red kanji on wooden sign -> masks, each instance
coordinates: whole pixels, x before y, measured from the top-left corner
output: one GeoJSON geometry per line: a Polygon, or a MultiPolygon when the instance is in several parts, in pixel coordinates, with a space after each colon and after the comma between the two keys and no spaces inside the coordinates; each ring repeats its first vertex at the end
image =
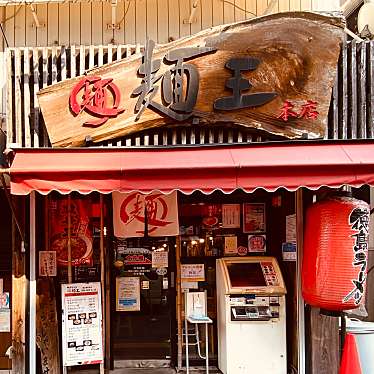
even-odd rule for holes
{"type": "Polygon", "coordinates": [[[96,76],[92,77],[86,77],[80,80],[73,88],[69,98],[70,108],[74,115],[79,115],[83,110],[100,119],[86,122],[82,126],[95,127],[102,126],[110,117],[114,117],[126,110],[124,109],[118,108],[120,103],[121,95],[118,87],[113,83],[113,79],[102,79],[99,77],[96,76]],[[108,106],[109,96],[112,95],[112,102],[111,106],[108,106]]]}
{"type": "Polygon", "coordinates": [[[293,109],[295,105],[291,102],[287,100],[286,100],[282,106],[280,115],[277,118],[281,119],[286,122],[292,117],[298,118],[313,119],[317,119],[319,114],[317,110],[316,111],[318,103],[315,101],[311,100],[307,100],[306,103],[301,106],[300,111],[299,113],[295,112],[293,109]]]}
{"type": "Polygon", "coordinates": [[[298,116],[297,113],[292,110],[294,107],[294,106],[290,101],[286,100],[283,105],[281,109],[281,113],[277,118],[283,119],[284,121],[288,121],[289,117],[296,117],[298,116]]]}
{"type": "Polygon", "coordinates": [[[315,102],[317,101],[307,100],[306,104],[302,105],[300,114],[299,115],[300,118],[313,119],[317,119],[319,113],[320,112],[316,111],[317,105],[319,103],[315,102]]]}

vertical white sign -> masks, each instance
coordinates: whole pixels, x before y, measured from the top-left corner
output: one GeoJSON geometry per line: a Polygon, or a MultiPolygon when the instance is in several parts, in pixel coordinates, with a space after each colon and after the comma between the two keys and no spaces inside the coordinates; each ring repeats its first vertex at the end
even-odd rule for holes
{"type": "Polygon", "coordinates": [[[140,277],[116,277],[116,311],[140,311],[140,277]]]}
{"type": "Polygon", "coordinates": [[[68,366],[94,364],[103,363],[102,330],[102,322],[101,291],[100,282],[85,283],[62,284],[62,328],[63,358],[63,366],[68,366]]]}

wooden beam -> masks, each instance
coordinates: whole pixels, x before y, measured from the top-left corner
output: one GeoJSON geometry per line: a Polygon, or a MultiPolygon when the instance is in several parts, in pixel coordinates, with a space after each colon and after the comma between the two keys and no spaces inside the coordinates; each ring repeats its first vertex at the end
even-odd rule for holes
{"type": "Polygon", "coordinates": [[[28,333],[29,361],[29,374],[36,374],[36,194],[34,190],[29,195],[30,207],[29,211],[30,217],[29,223],[30,227],[29,252],[29,329],[28,333]]]}
{"type": "MultiPolygon", "coordinates": [[[[12,374],[26,374],[25,339],[26,311],[27,291],[26,293],[27,282],[25,272],[25,256],[21,249],[23,245],[17,232],[15,219],[12,217],[12,250],[13,254],[12,269],[12,348],[13,346],[12,355],[12,374]]],[[[17,217],[22,217],[22,223],[23,221],[23,206],[24,200],[14,199],[15,210],[19,213],[17,217]]]]}
{"type": "MultiPolygon", "coordinates": [[[[59,331],[54,283],[53,278],[46,277],[44,278],[39,278],[37,282],[37,321],[36,325],[37,337],[37,342],[41,355],[41,364],[43,373],[54,374],[61,374],[59,347],[59,331]]],[[[49,196],[45,196],[44,201],[44,248],[47,252],[49,249],[49,234],[50,230],[49,217],[49,196]]]]}
{"type": "Polygon", "coordinates": [[[320,309],[312,307],[310,315],[310,330],[311,334],[310,339],[310,374],[338,374],[339,370],[339,330],[338,317],[333,317],[320,314],[320,309]]]}

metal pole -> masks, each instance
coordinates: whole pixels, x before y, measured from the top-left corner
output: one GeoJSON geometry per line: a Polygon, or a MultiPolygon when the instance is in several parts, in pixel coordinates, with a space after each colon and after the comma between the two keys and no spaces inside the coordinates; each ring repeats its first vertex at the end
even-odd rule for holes
{"type": "Polygon", "coordinates": [[[36,259],[36,234],[35,232],[36,228],[35,205],[35,193],[33,190],[30,194],[30,270],[30,281],[29,285],[30,289],[29,294],[29,374],[36,374],[36,271],[35,267],[36,259]]]}
{"type": "MultiPolygon", "coordinates": [[[[105,260],[106,262],[104,251],[104,209],[103,196],[104,195],[100,194],[100,267],[100,273],[101,293],[102,315],[102,337],[103,357],[105,357],[106,349],[106,338],[105,340],[106,332],[106,328],[105,319],[110,317],[106,315],[105,300],[105,260]]],[[[100,364],[100,374],[104,374],[105,371],[104,362],[100,364]]]]}
{"type": "MultiPolygon", "coordinates": [[[[189,374],[189,345],[188,328],[188,324],[186,316],[185,317],[185,324],[184,322],[185,330],[185,350],[186,358],[185,356],[186,364],[186,373],[189,374]]],[[[186,300],[185,298],[185,302],[186,304],[186,300]]]]}
{"type": "Polygon", "coordinates": [[[296,214],[297,240],[297,272],[296,276],[297,294],[297,327],[298,335],[297,333],[298,343],[298,374],[305,374],[305,316],[304,301],[302,296],[301,283],[301,273],[303,257],[303,228],[304,224],[303,219],[304,215],[303,206],[303,192],[300,187],[296,192],[295,198],[296,214]]]}
{"type": "Polygon", "coordinates": [[[182,358],[183,344],[182,311],[182,301],[181,278],[181,263],[180,259],[181,255],[181,237],[178,235],[176,238],[176,284],[177,300],[176,304],[177,320],[177,331],[178,339],[177,362],[177,371],[180,371],[182,367],[182,358]]]}
{"type": "Polygon", "coordinates": [[[68,282],[69,284],[72,283],[72,262],[71,243],[71,196],[69,193],[68,198],[68,282]]]}
{"type": "Polygon", "coordinates": [[[342,358],[343,353],[346,334],[346,316],[344,312],[342,312],[341,317],[341,324],[340,341],[340,361],[342,358]]]}
{"type": "Polygon", "coordinates": [[[205,348],[206,366],[206,374],[209,374],[209,348],[208,343],[209,345],[208,334],[208,323],[205,323],[205,348]]]}

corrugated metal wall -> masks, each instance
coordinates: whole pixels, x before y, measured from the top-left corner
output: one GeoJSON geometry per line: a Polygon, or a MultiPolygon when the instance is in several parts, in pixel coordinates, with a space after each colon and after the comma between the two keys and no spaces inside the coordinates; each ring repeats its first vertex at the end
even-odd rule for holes
{"type": "Polygon", "coordinates": [[[337,81],[333,90],[332,98],[329,116],[328,138],[333,139],[340,139],[373,138],[374,134],[374,41],[358,43],[353,41],[343,45],[338,67],[337,81]]]}
{"type": "MultiPolygon", "coordinates": [[[[196,15],[196,21],[191,24],[185,22],[189,17],[193,0],[123,0],[118,2],[117,11],[117,18],[120,28],[113,30],[107,28],[111,22],[111,5],[107,2],[55,3],[35,5],[39,21],[42,27],[36,29],[30,7],[25,5],[19,6],[7,6],[2,8],[6,35],[10,47],[66,45],[105,45],[110,43],[119,44],[144,44],[146,36],[160,43],[165,43],[170,40],[193,34],[201,30],[217,25],[242,20],[263,14],[271,0],[199,0],[196,15]]],[[[278,0],[274,8],[274,12],[294,10],[313,10],[313,1],[317,4],[317,0],[278,0]]]]}

